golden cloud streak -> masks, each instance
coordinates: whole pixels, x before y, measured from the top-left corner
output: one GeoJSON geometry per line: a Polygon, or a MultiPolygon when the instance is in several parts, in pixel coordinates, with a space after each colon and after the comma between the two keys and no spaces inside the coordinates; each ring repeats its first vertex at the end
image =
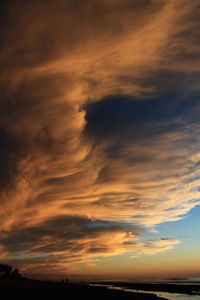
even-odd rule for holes
{"type": "MultiPolygon", "coordinates": [[[[116,135],[123,144],[118,155],[108,156],[105,151],[116,141],[112,136],[99,142],[93,137],[86,134],[87,122],[87,106],[110,96],[128,95],[141,101],[169,90],[180,83],[166,78],[166,74],[181,74],[183,81],[188,83],[188,89],[183,87],[183,94],[199,90],[196,78],[199,71],[198,57],[199,45],[195,40],[197,19],[195,13],[199,3],[195,0],[151,1],[106,0],[98,1],[80,1],[75,5],[73,1],[22,1],[20,6],[15,0],[11,6],[5,7],[5,25],[1,40],[8,40],[1,52],[2,63],[1,88],[2,92],[1,103],[2,111],[0,125],[4,142],[9,144],[5,148],[4,158],[10,162],[6,165],[4,178],[9,179],[1,184],[1,204],[0,215],[2,250],[8,258],[14,253],[7,239],[10,235],[15,238],[25,230],[33,230],[60,216],[79,218],[85,218],[83,227],[73,227],[81,232],[76,242],[67,235],[67,240],[71,248],[64,243],[63,250],[56,249],[55,244],[62,245],[64,237],[46,230],[34,234],[33,242],[23,246],[16,253],[30,252],[35,257],[47,250],[47,259],[58,257],[60,262],[51,263],[50,269],[57,269],[66,261],[73,271],[73,263],[90,261],[90,257],[115,255],[135,250],[145,254],[152,254],[171,249],[179,241],[169,240],[152,241],[154,247],[149,247],[149,242],[141,244],[140,239],[140,228],[151,228],[163,222],[177,220],[197,205],[199,179],[192,179],[197,177],[199,160],[198,145],[199,128],[193,124],[185,130],[180,128],[165,132],[146,139],[142,138],[136,143],[126,142],[120,132],[116,135]],[[100,221],[113,222],[109,231],[103,224],[100,231],[88,231],[87,223],[100,221]],[[191,136],[196,140],[195,145],[188,142],[191,136]],[[193,38],[189,39],[187,34],[193,30],[193,38]],[[194,16],[192,23],[190,15],[194,16]]],[[[41,266],[41,272],[45,272],[48,263],[40,260],[36,267],[41,266]]]]}

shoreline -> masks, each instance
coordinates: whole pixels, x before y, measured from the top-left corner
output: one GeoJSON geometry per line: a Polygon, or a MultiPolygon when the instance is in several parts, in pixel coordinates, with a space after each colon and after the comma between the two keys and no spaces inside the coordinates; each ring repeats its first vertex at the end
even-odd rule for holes
{"type": "MultiPolygon", "coordinates": [[[[180,297],[180,295],[197,296],[195,299],[200,299],[200,285],[190,285],[147,283],[113,282],[115,281],[110,282],[106,281],[102,282],[65,282],[67,283],[52,281],[44,281],[27,279],[6,279],[0,280],[0,289],[7,295],[7,299],[13,299],[17,298],[26,299],[28,294],[28,299],[53,299],[57,300],[65,298],[66,300],[75,298],[82,299],[94,299],[98,298],[107,299],[119,299],[149,300],[154,300],[177,299],[170,296],[175,295],[175,294],[180,297]]],[[[179,299],[183,298],[176,298],[179,299]]]]}
{"type": "Polygon", "coordinates": [[[7,299],[15,299],[19,297],[19,299],[53,299],[57,300],[66,298],[66,300],[71,299],[94,299],[98,298],[107,299],[119,299],[123,300],[127,299],[142,300],[164,300],[167,298],[158,297],[154,294],[147,294],[140,292],[131,292],[120,290],[109,289],[103,286],[95,287],[89,286],[89,283],[71,283],[63,284],[59,282],[52,282],[33,280],[0,280],[0,288],[3,293],[7,295],[7,299]]]}
{"type": "Polygon", "coordinates": [[[120,282],[113,282],[106,281],[104,282],[90,282],[90,284],[106,285],[110,285],[118,287],[122,287],[128,289],[140,290],[156,292],[162,292],[175,293],[191,295],[200,295],[200,285],[190,284],[184,285],[172,283],[162,284],[164,283],[140,283],[120,282]]]}

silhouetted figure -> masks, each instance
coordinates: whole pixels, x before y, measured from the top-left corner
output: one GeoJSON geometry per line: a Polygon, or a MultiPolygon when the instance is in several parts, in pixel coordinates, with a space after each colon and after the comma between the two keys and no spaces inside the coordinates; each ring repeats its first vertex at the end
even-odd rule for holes
{"type": "Polygon", "coordinates": [[[67,278],[65,278],[61,280],[61,283],[65,285],[67,285],[69,283],[69,279],[67,278]]]}
{"type": "Polygon", "coordinates": [[[69,279],[67,278],[65,278],[65,283],[68,284],[69,283],[69,279]]]}

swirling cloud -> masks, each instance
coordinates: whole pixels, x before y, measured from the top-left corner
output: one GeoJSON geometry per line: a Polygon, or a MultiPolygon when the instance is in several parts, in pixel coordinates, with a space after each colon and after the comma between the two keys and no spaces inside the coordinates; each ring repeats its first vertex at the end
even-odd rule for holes
{"type": "Polygon", "coordinates": [[[1,47],[0,104],[0,185],[1,205],[0,214],[2,259],[11,260],[20,265],[29,273],[48,272],[63,273],[67,267],[72,273],[76,264],[88,262],[97,257],[104,257],[133,251],[150,254],[170,249],[179,241],[167,240],[140,242],[140,234],[162,222],[178,220],[198,203],[199,129],[198,83],[200,70],[198,32],[199,17],[198,13],[199,3],[194,0],[158,0],[130,1],[126,0],[78,1],[65,0],[53,1],[19,1],[11,0],[1,3],[2,27],[0,34],[1,47]]]}

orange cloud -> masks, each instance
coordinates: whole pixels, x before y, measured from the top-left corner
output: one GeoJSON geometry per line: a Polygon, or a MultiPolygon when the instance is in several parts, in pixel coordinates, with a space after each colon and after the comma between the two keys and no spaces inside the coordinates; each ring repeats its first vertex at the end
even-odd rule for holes
{"type": "Polygon", "coordinates": [[[197,39],[197,1],[186,0],[160,1],[131,1],[125,0],[79,1],[75,4],[71,1],[28,1],[19,0],[3,7],[4,28],[0,35],[3,45],[0,55],[2,62],[0,112],[1,167],[0,186],[1,203],[0,216],[1,232],[0,241],[8,259],[15,256],[17,261],[22,261],[33,270],[35,265],[45,273],[50,269],[59,272],[65,264],[73,270],[73,263],[86,262],[98,256],[109,256],[137,250],[144,254],[150,254],[168,250],[179,242],[172,240],[153,241],[150,248],[148,242],[142,244],[140,240],[141,227],[147,230],[162,222],[177,220],[198,204],[198,168],[199,160],[198,145],[199,127],[195,122],[188,125],[179,117],[174,117],[178,127],[168,129],[170,121],[158,121],[153,134],[141,135],[154,125],[152,120],[142,124],[137,121],[130,131],[136,140],[131,140],[127,134],[130,130],[129,123],[110,133],[107,127],[99,136],[90,129],[90,120],[88,116],[88,104],[104,101],[106,97],[123,95],[132,97],[132,101],[143,103],[152,97],[156,97],[175,88],[185,96],[199,90],[198,80],[199,76],[199,45],[197,39]],[[72,237],[67,236],[70,248],[64,242],[62,216],[66,216],[72,232],[72,237]],[[93,223],[100,228],[89,232],[86,224],[93,223]],[[51,225],[52,220],[56,220],[56,233],[51,225]],[[108,151],[117,144],[122,146],[116,150],[108,151]],[[31,261],[27,262],[25,255],[30,255],[31,261]],[[13,239],[18,241],[18,245],[11,244],[13,239]],[[79,229],[79,236],[75,239],[76,233],[79,229]],[[159,131],[161,127],[165,127],[165,131],[159,131]]]}

